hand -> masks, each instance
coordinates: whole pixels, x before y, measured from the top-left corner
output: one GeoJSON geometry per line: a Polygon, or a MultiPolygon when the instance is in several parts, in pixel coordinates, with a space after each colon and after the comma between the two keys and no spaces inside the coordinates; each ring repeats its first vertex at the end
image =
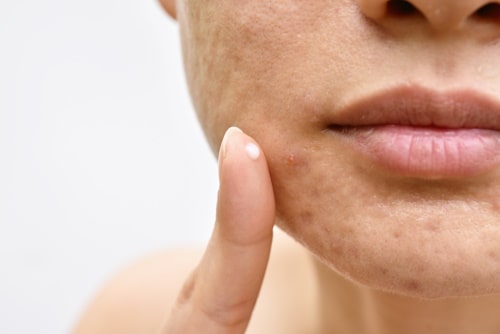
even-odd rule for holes
{"type": "Polygon", "coordinates": [[[219,170],[220,186],[218,198],[216,222],[212,236],[201,262],[185,283],[165,329],[165,334],[175,334],[244,333],[249,321],[262,283],[270,252],[275,211],[274,197],[266,159],[254,140],[236,128],[230,128],[223,139],[219,156],[219,170]]]}

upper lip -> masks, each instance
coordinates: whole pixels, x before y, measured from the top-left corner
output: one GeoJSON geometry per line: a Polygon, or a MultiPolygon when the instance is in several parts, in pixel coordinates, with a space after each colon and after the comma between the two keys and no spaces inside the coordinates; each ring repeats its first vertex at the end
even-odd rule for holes
{"type": "Polygon", "coordinates": [[[435,90],[418,86],[404,86],[382,91],[352,103],[334,113],[329,121],[332,128],[341,127],[373,126],[382,125],[403,125],[421,127],[434,127],[455,129],[464,128],[475,128],[500,130],[500,102],[493,98],[474,90],[467,89],[442,92],[435,90]]]}

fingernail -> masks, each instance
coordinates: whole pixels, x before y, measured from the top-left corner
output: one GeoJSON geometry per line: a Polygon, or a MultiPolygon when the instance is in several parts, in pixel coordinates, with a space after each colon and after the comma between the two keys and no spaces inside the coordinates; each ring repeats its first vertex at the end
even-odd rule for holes
{"type": "Polygon", "coordinates": [[[231,136],[235,133],[242,133],[242,132],[238,127],[234,127],[234,126],[227,129],[222,141],[221,146],[219,159],[223,159],[225,156],[227,152],[227,147],[231,136]]]}

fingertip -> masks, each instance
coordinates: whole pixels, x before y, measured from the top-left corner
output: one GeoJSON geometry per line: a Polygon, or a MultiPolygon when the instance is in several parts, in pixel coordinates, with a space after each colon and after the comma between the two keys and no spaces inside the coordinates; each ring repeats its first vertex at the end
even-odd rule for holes
{"type": "Polygon", "coordinates": [[[252,314],[266,270],[271,248],[275,209],[273,189],[264,152],[257,142],[238,128],[232,127],[226,131],[219,152],[219,171],[220,185],[217,206],[216,221],[209,245],[196,271],[187,283],[181,297],[178,310],[167,327],[178,333],[243,333],[252,314]]]}
{"type": "MultiPolygon", "coordinates": [[[[221,182],[224,174],[231,174],[233,179],[238,174],[241,176],[245,175],[252,170],[255,177],[255,173],[261,174],[264,169],[267,174],[267,163],[265,159],[260,159],[263,155],[262,150],[257,142],[251,137],[245,133],[239,128],[235,126],[228,128],[222,140],[219,152],[219,178],[221,182]],[[257,162],[257,164],[253,164],[252,162],[257,162]]],[[[232,183],[242,181],[233,180],[232,183]]]]}
{"type": "Polygon", "coordinates": [[[221,143],[219,154],[219,161],[222,161],[229,155],[244,146],[244,151],[248,157],[252,160],[257,160],[261,155],[261,149],[259,145],[255,141],[255,140],[246,134],[239,128],[234,125],[226,130],[225,134],[221,143]]]}
{"type": "Polygon", "coordinates": [[[244,133],[238,127],[232,126],[227,129],[222,140],[219,152],[219,161],[221,162],[227,155],[235,135],[244,133]]]}
{"type": "Polygon", "coordinates": [[[219,165],[219,177],[220,181],[219,200],[217,214],[217,220],[234,235],[245,235],[252,240],[252,234],[257,240],[259,235],[271,233],[272,226],[274,222],[274,196],[268,168],[264,153],[257,142],[238,128],[232,127],[227,130],[221,145],[219,165]]]}

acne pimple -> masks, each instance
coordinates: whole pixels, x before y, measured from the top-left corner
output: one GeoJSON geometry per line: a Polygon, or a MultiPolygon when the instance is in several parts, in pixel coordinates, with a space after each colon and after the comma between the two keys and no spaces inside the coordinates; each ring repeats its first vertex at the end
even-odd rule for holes
{"type": "Polygon", "coordinates": [[[284,153],[281,157],[281,162],[286,169],[293,173],[300,171],[301,172],[307,172],[309,168],[308,161],[309,156],[310,158],[310,151],[306,151],[304,148],[295,148],[287,150],[284,153]]]}
{"type": "Polygon", "coordinates": [[[304,157],[295,152],[293,153],[288,153],[285,157],[285,164],[290,167],[305,167],[306,165],[306,163],[304,157]]]}
{"type": "Polygon", "coordinates": [[[297,164],[297,159],[295,155],[296,154],[289,154],[287,158],[286,162],[288,166],[293,166],[297,164]]]}

